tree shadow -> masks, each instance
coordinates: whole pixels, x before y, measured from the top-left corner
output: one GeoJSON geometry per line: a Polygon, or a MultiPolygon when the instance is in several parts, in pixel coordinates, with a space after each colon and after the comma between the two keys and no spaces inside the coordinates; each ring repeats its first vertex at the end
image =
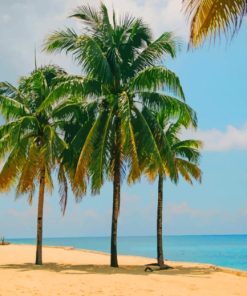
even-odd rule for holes
{"type": "Polygon", "coordinates": [[[107,275],[116,274],[143,275],[148,276],[152,274],[157,274],[167,276],[173,276],[180,275],[189,276],[204,277],[216,271],[213,267],[194,267],[174,266],[170,269],[161,270],[157,267],[152,267],[152,272],[145,272],[146,266],[136,265],[120,266],[119,268],[113,268],[107,265],[79,265],[50,263],[46,263],[41,266],[34,265],[33,263],[25,263],[23,264],[12,264],[0,265],[0,269],[14,269],[20,272],[31,271],[40,271],[40,270],[53,272],[67,274],[109,274],[107,275]]]}

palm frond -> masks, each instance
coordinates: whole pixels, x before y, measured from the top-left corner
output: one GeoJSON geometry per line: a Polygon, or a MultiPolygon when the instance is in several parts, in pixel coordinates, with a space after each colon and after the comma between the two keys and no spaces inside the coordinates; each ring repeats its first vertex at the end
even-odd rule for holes
{"type": "Polygon", "coordinates": [[[136,93],[139,99],[141,104],[142,103],[149,108],[160,114],[163,113],[167,118],[171,119],[173,117],[175,118],[180,117],[180,124],[183,124],[187,128],[190,124],[195,127],[197,126],[197,117],[195,111],[187,104],[183,101],[171,96],[164,94],[156,92],[151,92],[145,91],[147,92],[138,92],[136,93]]]}
{"type": "Polygon", "coordinates": [[[87,75],[97,78],[97,80],[107,83],[110,83],[112,80],[112,72],[108,61],[99,43],[92,37],[86,35],[82,35],[78,37],[77,45],[79,46],[75,52],[75,58],[82,66],[87,75]]]}
{"type": "Polygon", "coordinates": [[[100,26],[101,22],[101,18],[98,12],[95,8],[90,5],[81,5],[76,8],[73,13],[70,17],[75,18],[83,22],[83,24],[84,24],[92,30],[94,31],[100,26]]]}
{"type": "Polygon", "coordinates": [[[19,141],[13,148],[9,155],[8,155],[6,160],[0,173],[0,190],[3,191],[8,191],[11,187],[16,181],[16,178],[20,172],[20,171],[22,167],[26,162],[26,152],[28,148],[28,143],[27,138],[23,140],[19,141]]]}
{"type": "Polygon", "coordinates": [[[176,158],[176,163],[179,172],[182,176],[188,183],[193,184],[192,182],[192,178],[193,178],[198,181],[201,182],[202,173],[200,169],[196,164],[192,163],[191,162],[184,159],[178,158],[176,158]]]}
{"type": "Polygon", "coordinates": [[[77,40],[78,42],[78,36],[74,30],[69,28],[64,29],[66,30],[56,31],[50,35],[49,35],[44,44],[44,45],[43,49],[48,52],[65,52],[66,54],[70,52],[73,53],[77,48],[78,50],[77,40]]]}
{"type": "Polygon", "coordinates": [[[171,71],[163,67],[159,66],[155,66],[151,67],[148,67],[138,73],[130,82],[130,88],[137,91],[154,91],[162,89],[165,91],[168,91],[172,93],[176,96],[182,99],[184,99],[184,95],[180,81],[178,77],[171,71]]]}
{"type": "MultiPolygon", "coordinates": [[[[51,195],[51,193],[53,190],[53,182],[51,174],[52,168],[48,162],[48,165],[46,160],[45,169],[45,187],[48,191],[51,195]]],[[[39,178],[41,178],[42,169],[42,165],[40,165],[40,171],[39,178]]]]}
{"type": "Polygon", "coordinates": [[[227,36],[232,35],[239,29],[243,18],[246,13],[247,5],[246,0],[184,0],[185,10],[187,14],[191,19],[191,27],[190,42],[191,46],[195,47],[201,44],[208,36],[215,39],[222,32],[227,36]]]}
{"type": "Polygon", "coordinates": [[[27,115],[29,112],[29,111],[26,107],[26,106],[21,103],[13,98],[11,98],[6,96],[0,95],[0,111],[1,113],[7,120],[12,119],[19,118],[19,117],[27,115]]]}
{"type": "Polygon", "coordinates": [[[59,166],[58,177],[59,187],[60,201],[60,205],[63,216],[64,215],[66,210],[68,198],[68,183],[67,181],[65,169],[63,165],[61,165],[59,166]]]}
{"type": "Polygon", "coordinates": [[[148,165],[152,164],[155,168],[162,168],[163,166],[163,161],[160,152],[159,148],[156,141],[149,124],[146,119],[142,112],[135,107],[133,109],[136,115],[136,119],[133,122],[133,123],[135,130],[138,130],[138,135],[136,135],[138,143],[139,156],[140,162],[145,167],[148,165]]]}
{"type": "Polygon", "coordinates": [[[151,112],[148,108],[144,107],[142,112],[149,126],[158,148],[161,156],[162,161],[162,165],[156,167],[151,161],[148,165],[146,172],[147,172],[147,175],[150,175],[150,172],[153,171],[151,175],[155,175],[154,167],[155,169],[157,174],[161,173],[166,175],[170,177],[172,180],[177,178],[177,174],[175,166],[174,157],[171,144],[168,138],[167,139],[167,134],[165,133],[162,125],[160,125],[158,120],[157,119],[157,114],[151,112]]]}
{"type": "Polygon", "coordinates": [[[124,142],[123,152],[127,159],[129,163],[129,168],[130,166],[128,177],[128,183],[132,183],[139,179],[141,175],[141,170],[139,162],[138,149],[138,145],[136,135],[139,131],[135,131],[133,123],[132,105],[132,101],[125,92],[121,94],[119,113],[121,121],[121,133],[123,138],[124,138],[123,142],[124,142]]]}
{"type": "Polygon", "coordinates": [[[87,136],[84,144],[81,151],[80,156],[78,161],[73,184],[72,183],[72,188],[76,196],[79,197],[84,195],[86,191],[86,178],[89,173],[89,164],[92,158],[93,148],[94,150],[95,141],[94,141],[98,136],[98,130],[101,125],[101,121],[106,114],[107,113],[101,113],[96,120],[90,130],[87,136]]]}
{"type": "Polygon", "coordinates": [[[94,148],[92,152],[92,156],[90,166],[91,186],[92,190],[91,191],[93,195],[99,193],[100,189],[104,183],[105,167],[110,158],[109,139],[109,131],[111,127],[111,124],[113,120],[113,109],[105,111],[101,116],[101,121],[94,138],[94,148]]]}
{"type": "Polygon", "coordinates": [[[28,156],[20,172],[20,175],[16,189],[16,198],[23,194],[29,194],[28,200],[30,205],[31,203],[32,205],[33,192],[34,194],[35,186],[35,181],[37,177],[39,172],[40,160],[39,155],[40,157],[39,151],[36,145],[34,144],[29,147],[28,156]]]}
{"type": "Polygon", "coordinates": [[[101,91],[100,87],[100,83],[96,80],[89,78],[85,78],[81,76],[71,75],[60,78],[57,82],[57,86],[53,89],[42,103],[38,109],[39,112],[51,106],[55,103],[58,104],[60,100],[64,100],[69,101],[67,100],[79,101],[77,100],[83,101],[84,98],[88,96],[92,97],[96,95],[99,95],[101,91]]]}
{"type": "Polygon", "coordinates": [[[133,70],[136,71],[140,71],[144,69],[146,67],[153,66],[158,63],[167,56],[171,56],[173,59],[176,55],[177,51],[179,47],[179,44],[177,40],[171,32],[165,32],[157,39],[151,43],[138,55],[137,56],[132,65],[133,70]]]}
{"type": "Polygon", "coordinates": [[[182,140],[184,141],[179,141],[172,146],[172,148],[176,151],[176,155],[187,159],[188,160],[197,164],[200,158],[200,153],[199,149],[203,148],[202,147],[202,142],[197,140],[182,140]]]}

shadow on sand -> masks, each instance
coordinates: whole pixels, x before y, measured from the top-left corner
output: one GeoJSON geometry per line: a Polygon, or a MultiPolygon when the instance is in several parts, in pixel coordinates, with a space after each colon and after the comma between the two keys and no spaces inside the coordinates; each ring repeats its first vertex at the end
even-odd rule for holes
{"type": "Polygon", "coordinates": [[[37,266],[31,263],[25,263],[23,264],[18,264],[0,265],[0,269],[13,269],[17,270],[21,272],[39,270],[61,273],[68,274],[109,274],[107,275],[116,274],[143,275],[148,276],[152,274],[166,275],[177,276],[175,275],[196,276],[202,276],[204,277],[216,271],[215,269],[210,267],[192,267],[176,266],[171,269],[161,270],[157,268],[153,268],[153,272],[145,272],[146,266],[135,265],[127,266],[121,266],[118,268],[112,268],[107,265],[76,265],[66,264],[46,263],[41,266],[37,266]]]}

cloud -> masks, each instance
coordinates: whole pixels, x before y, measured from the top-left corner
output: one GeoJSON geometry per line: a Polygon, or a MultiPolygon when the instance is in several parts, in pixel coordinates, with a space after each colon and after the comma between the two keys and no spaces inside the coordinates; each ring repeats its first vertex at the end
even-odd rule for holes
{"type": "Polygon", "coordinates": [[[180,203],[170,203],[168,204],[167,211],[172,219],[175,219],[176,216],[180,216],[184,215],[189,216],[192,218],[209,218],[213,216],[215,216],[219,214],[219,212],[214,210],[205,210],[193,208],[189,206],[186,202],[182,202],[180,203]]]}
{"type": "MultiPolygon", "coordinates": [[[[244,201],[234,208],[216,208],[214,204],[205,208],[186,201],[172,201],[168,202],[165,198],[164,203],[164,232],[167,234],[190,234],[245,233],[247,225],[247,203],[244,201]]],[[[47,197],[44,212],[44,237],[95,236],[109,236],[111,228],[112,203],[111,199],[107,199],[108,195],[102,196],[96,201],[97,204],[92,203],[92,199],[88,198],[77,204],[72,200],[69,201],[69,207],[65,217],[61,215],[60,210],[58,206],[56,197],[47,197]]],[[[121,203],[121,210],[119,220],[119,235],[155,235],[156,223],[157,197],[152,193],[148,196],[123,192],[121,203]]],[[[12,200],[8,202],[0,200],[0,236],[3,235],[7,237],[35,237],[36,231],[37,199],[31,208],[25,200],[14,203],[12,200]]]]}
{"type": "Polygon", "coordinates": [[[184,138],[192,138],[201,140],[204,144],[203,151],[216,152],[236,150],[247,150],[247,124],[246,124],[239,128],[232,125],[228,125],[224,131],[219,130],[217,129],[203,130],[191,131],[193,130],[186,131],[182,134],[184,138]]]}
{"type": "MultiPolygon", "coordinates": [[[[81,69],[72,63],[71,58],[61,55],[49,55],[42,53],[41,48],[45,36],[55,30],[67,26],[72,26],[79,29],[79,23],[67,18],[77,6],[83,3],[89,3],[93,5],[100,2],[96,0],[87,1],[75,0],[39,0],[35,1],[29,0],[15,0],[11,1],[3,0],[0,5],[1,14],[0,19],[0,30],[1,40],[5,40],[1,44],[0,51],[1,61],[0,80],[7,80],[11,82],[16,82],[19,76],[28,74],[34,68],[34,47],[37,47],[38,64],[52,63],[56,63],[73,73],[78,73],[81,69]]],[[[187,34],[188,27],[185,22],[184,15],[181,10],[181,0],[127,0],[123,1],[115,0],[104,0],[105,4],[110,8],[114,7],[119,15],[128,12],[138,17],[141,16],[153,29],[156,35],[164,31],[173,31],[177,34],[185,38],[187,34]]]]}
{"type": "MultiPolygon", "coordinates": [[[[125,13],[129,13],[134,16],[138,17],[142,17],[144,21],[151,25],[156,35],[164,31],[173,31],[177,34],[185,38],[187,37],[188,30],[188,26],[186,26],[185,16],[182,10],[182,0],[127,0],[123,1],[115,0],[105,0],[103,1],[111,11],[113,7],[119,16],[125,13]]],[[[66,3],[65,8],[67,12],[67,15],[77,6],[83,3],[89,3],[92,5],[98,5],[100,1],[96,0],[92,0],[88,2],[79,0],[72,1],[65,1],[66,3]]]]}
{"type": "Polygon", "coordinates": [[[246,233],[247,219],[246,221],[247,213],[247,205],[243,204],[239,207],[234,210],[228,210],[224,208],[219,209],[215,209],[213,204],[211,208],[204,209],[195,207],[190,205],[186,202],[174,202],[172,203],[168,203],[166,208],[164,210],[165,214],[164,218],[165,226],[165,230],[167,234],[176,234],[180,235],[185,234],[221,234],[225,233],[229,234],[234,233],[246,233]]]}

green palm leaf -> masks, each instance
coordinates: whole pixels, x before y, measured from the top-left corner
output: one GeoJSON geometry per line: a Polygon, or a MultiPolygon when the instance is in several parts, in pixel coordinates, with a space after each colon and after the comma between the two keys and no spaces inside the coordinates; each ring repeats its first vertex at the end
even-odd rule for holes
{"type": "Polygon", "coordinates": [[[153,110],[162,113],[168,118],[180,116],[180,123],[183,123],[184,126],[189,126],[187,125],[192,124],[195,128],[197,125],[197,117],[195,111],[188,105],[183,101],[179,100],[178,99],[165,94],[154,92],[138,92],[137,94],[140,99],[140,102],[143,102],[145,106],[152,109],[153,110]]]}
{"type": "Polygon", "coordinates": [[[28,114],[29,112],[29,110],[21,103],[12,98],[6,96],[0,95],[0,111],[3,116],[8,120],[11,118],[17,118],[20,116],[24,116],[28,114]]]}
{"type": "Polygon", "coordinates": [[[164,59],[167,55],[172,57],[173,59],[176,55],[177,51],[177,49],[179,46],[177,41],[175,37],[174,39],[173,33],[169,32],[165,32],[157,39],[153,42],[148,45],[137,57],[134,61],[132,66],[133,70],[137,72],[142,70],[146,68],[146,67],[153,66],[161,61],[161,59],[164,59]]]}
{"type": "Polygon", "coordinates": [[[159,89],[167,90],[180,98],[184,99],[184,95],[180,82],[179,78],[171,71],[163,67],[159,66],[154,66],[152,67],[147,67],[143,70],[138,73],[132,80],[131,78],[130,87],[131,89],[139,91],[146,91],[153,90],[151,91],[161,90],[159,89]]]}
{"type": "Polygon", "coordinates": [[[89,5],[80,5],[82,6],[78,6],[74,11],[74,12],[70,17],[76,18],[81,21],[88,27],[92,30],[92,29],[96,30],[100,25],[101,21],[101,18],[97,10],[91,6],[89,5]]]}
{"type": "Polygon", "coordinates": [[[75,51],[78,47],[77,44],[78,36],[75,31],[69,28],[66,28],[66,30],[56,31],[51,35],[48,37],[44,45],[44,50],[48,51],[49,52],[61,52],[65,51],[67,53],[71,51],[75,51]]]}

